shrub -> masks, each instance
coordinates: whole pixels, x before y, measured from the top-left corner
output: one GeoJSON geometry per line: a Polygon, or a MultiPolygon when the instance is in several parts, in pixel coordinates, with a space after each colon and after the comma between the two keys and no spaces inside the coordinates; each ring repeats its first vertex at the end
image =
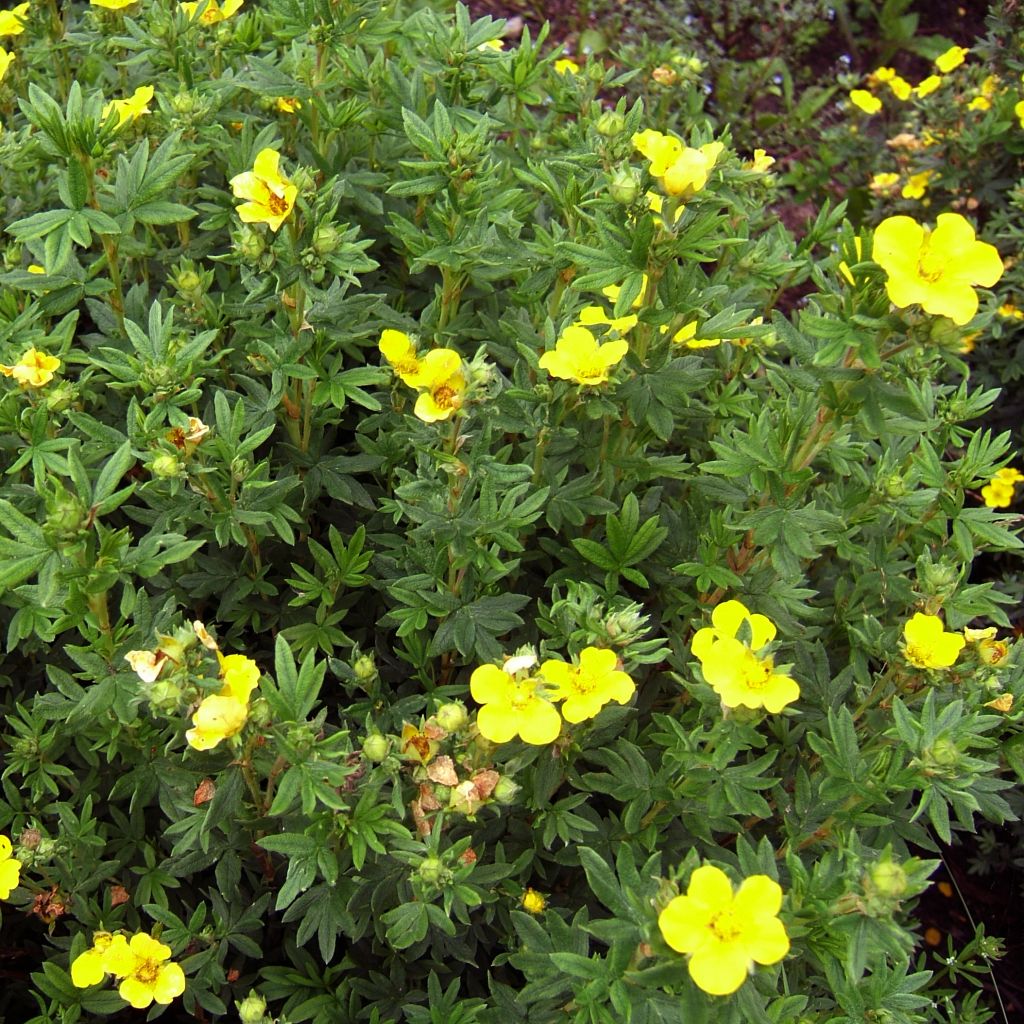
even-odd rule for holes
{"type": "MultiPolygon", "coordinates": [[[[986,506],[979,492],[1008,461],[1009,436],[971,429],[997,395],[957,377],[967,324],[904,299],[896,280],[934,268],[884,269],[838,208],[824,207],[798,242],[765,211],[774,192],[769,155],[738,152],[701,122],[679,137],[634,105],[601,101],[623,78],[598,60],[561,66],[530,37],[501,50],[501,23],[419,5],[285,0],[261,7],[206,3],[28,10],[4,79],[7,231],[2,307],[2,613],[6,628],[4,757],[0,894],[37,1006],[6,990],[4,1012],[38,1022],[118,1015],[127,1006],[246,1021],[819,1021],[955,1019],[956,1005],[916,952],[914,904],[953,833],[1009,818],[1022,675],[999,588],[969,580],[976,554],[1019,550],[1013,515],[986,506]]],[[[1000,946],[980,936],[965,956],[994,959],[1000,946]]]]}

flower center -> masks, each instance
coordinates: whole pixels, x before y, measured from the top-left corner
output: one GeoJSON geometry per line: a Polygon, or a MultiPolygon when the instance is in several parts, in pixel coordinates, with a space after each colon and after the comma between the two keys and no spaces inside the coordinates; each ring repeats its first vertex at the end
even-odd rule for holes
{"type": "Polygon", "coordinates": [[[435,404],[442,409],[452,408],[456,403],[457,392],[454,388],[447,384],[442,384],[433,389],[432,393],[435,404]]]}
{"type": "Polygon", "coordinates": [[[150,961],[143,961],[137,965],[134,974],[135,978],[142,983],[148,985],[152,985],[156,980],[159,974],[159,962],[148,960],[150,961]]]}
{"type": "Polygon", "coordinates": [[[595,362],[587,362],[579,365],[577,369],[577,377],[588,380],[598,378],[604,376],[605,370],[604,366],[595,362]]]}
{"type": "Polygon", "coordinates": [[[766,685],[773,671],[773,660],[770,656],[759,660],[752,652],[745,668],[744,684],[751,690],[760,690],[766,685]]]}
{"type": "Polygon", "coordinates": [[[712,916],[708,924],[709,928],[717,940],[723,943],[733,942],[740,937],[741,931],[736,922],[732,909],[728,908],[719,912],[712,916]]]}
{"type": "Polygon", "coordinates": [[[419,360],[414,357],[405,359],[401,359],[394,364],[395,369],[398,374],[414,374],[419,368],[419,360]]]}
{"type": "Polygon", "coordinates": [[[268,195],[267,204],[268,207],[274,215],[281,215],[287,211],[288,205],[284,198],[270,191],[268,195]]]}
{"type": "Polygon", "coordinates": [[[947,262],[946,258],[941,254],[933,252],[925,247],[920,254],[917,265],[917,273],[921,278],[929,283],[935,283],[941,279],[945,271],[947,262]]]}

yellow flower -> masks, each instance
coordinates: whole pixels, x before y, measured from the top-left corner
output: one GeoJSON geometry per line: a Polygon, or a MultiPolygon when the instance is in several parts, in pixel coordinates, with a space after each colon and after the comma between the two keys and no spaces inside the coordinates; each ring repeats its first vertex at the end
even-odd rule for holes
{"type": "Polygon", "coordinates": [[[992,708],[1003,713],[1007,713],[1012,710],[1014,702],[1014,696],[1010,693],[1003,693],[991,701],[985,703],[983,706],[992,708]]]}
{"type": "MultiPolygon", "coordinates": [[[[601,292],[611,303],[616,304],[621,292],[621,286],[617,285],[610,285],[603,288],[601,292]]],[[[636,309],[641,306],[648,284],[648,274],[642,274],[641,287],[639,292],[631,304],[631,308],[636,309]]],[[[654,212],[660,212],[660,209],[654,212]]]]}
{"type": "Polygon", "coordinates": [[[587,327],[599,325],[607,325],[613,330],[620,334],[624,334],[637,324],[638,320],[637,316],[632,314],[618,318],[609,318],[604,308],[598,305],[592,305],[584,308],[581,312],[576,323],[587,327]]]}
{"type": "Polygon", "coordinates": [[[677,160],[682,153],[683,149],[682,143],[676,138],[651,129],[646,129],[633,135],[631,139],[634,146],[650,163],[649,171],[652,176],[657,177],[663,176],[668,168],[677,160]]]}
{"type": "Polygon", "coordinates": [[[713,168],[724,147],[722,143],[713,142],[696,149],[686,147],[679,156],[665,172],[662,178],[662,184],[667,194],[675,196],[689,196],[703,189],[713,168]]]}
{"type": "Polygon", "coordinates": [[[772,713],[777,713],[800,696],[800,687],[790,676],[774,672],[773,656],[758,653],[776,637],[776,627],[765,615],[750,613],[740,601],[730,600],[716,606],[712,613],[712,626],[699,629],[692,640],[691,651],[700,662],[704,678],[719,696],[725,707],[763,708],[772,713]]]}
{"type": "Polygon", "coordinates": [[[126,653],[124,657],[132,669],[144,683],[154,683],[161,673],[164,666],[170,659],[162,651],[134,650],[126,653]]]}
{"type": "Polygon", "coordinates": [[[301,101],[294,97],[278,97],[275,104],[276,108],[279,112],[291,114],[301,109],[301,101]]]}
{"type": "Polygon", "coordinates": [[[916,667],[928,669],[947,668],[955,663],[966,642],[964,636],[958,633],[946,633],[941,617],[918,612],[905,624],[903,633],[905,642],[904,654],[908,662],[916,667]]]}
{"type": "MultiPolygon", "coordinates": [[[[838,266],[838,270],[848,282],[852,286],[856,284],[854,276],[849,266],[845,261],[841,261],[838,266]]],[[[855,251],[858,263],[861,260],[863,247],[861,238],[858,235],[854,240],[855,251]]]]}
{"type": "Polygon", "coordinates": [[[868,76],[870,80],[877,83],[885,83],[890,81],[896,77],[895,69],[885,66],[878,68],[868,76]]]}
{"type": "Polygon", "coordinates": [[[542,679],[550,685],[549,696],[552,701],[564,700],[561,711],[567,722],[576,723],[595,717],[609,701],[614,700],[621,704],[627,703],[635,691],[635,686],[628,674],[618,669],[618,657],[613,650],[587,647],[580,654],[578,667],[558,660],[546,660],[540,668],[542,679]]]}
{"type": "Polygon", "coordinates": [[[523,908],[529,913],[535,915],[540,915],[546,908],[546,899],[542,894],[532,888],[528,888],[521,894],[520,901],[523,908]]]}
{"type": "Polygon", "coordinates": [[[258,685],[261,673],[256,662],[244,655],[234,654],[225,656],[218,651],[217,656],[220,667],[220,676],[224,684],[219,695],[232,698],[246,705],[252,692],[258,685]]]}
{"type": "Polygon", "coordinates": [[[922,98],[937,90],[943,84],[943,78],[939,75],[932,75],[928,76],[924,79],[915,87],[914,91],[918,97],[922,98]]]}
{"type": "Polygon", "coordinates": [[[40,275],[45,275],[46,271],[44,267],[40,265],[36,264],[29,264],[26,270],[30,273],[40,275]]]}
{"type": "MultiPolygon", "coordinates": [[[[218,4],[218,0],[208,0],[200,17],[200,23],[207,25],[218,23],[230,17],[242,7],[244,0],[226,0],[222,7],[218,4]]],[[[195,2],[182,2],[179,6],[187,14],[190,19],[195,19],[201,0],[195,0],[195,2]]]]}
{"type": "Polygon", "coordinates": [[[124,935],[100,931],[93,934],[93,946],[78,956],[71,964],[70,972],[73,985],[80,988],[87,988],[103,981],[106,973],[114,973],[114,968],[124,963],[126,958],[131,958],[127,940],[124,935]]]}
{"type": "Polygon", "coordinates": [[[555,707],[543,696],[541,681],[527,674],[523,679],[516,676],[529,671],[536,659],[528,658],[528,664],[522,665],[522,659],[509,659],[502,668],[492,665],[479,666],[471,675],[470,688],[473,699],[482,705],[477,717],[477,728],[485,738],[495,743],[506,743],[518,735],[526,743],[539,746],[554,742],[561,730],[561,718],[555,707]]]}
{"type": "Polygon", "coordinates": [[[9,899],[11,892],[18,886],[22,864],[18,859],[13,857],[13,845],[8,837],[0,835],[0,899],[9,899]]]}
{"type": "Polygon", "coordinates": [[[977,311],[978,298],[973,285],[992,287],[1002,276],[1004,266],[995,246],[976,240],[974,229],[962,215],[944,212],[938,216],[937,228],[930,231],[906,215],[886,218],[874,231],[873,258],[887,273],[886,287],[890,299],[899,309],[919,303],[926,313],[950,317],[960,327],[969,322],[977,311]]]}
{"type": "Polygon", "coordinates": [[[422,389],[414,408],[415,416],[428,423],[446,420],[462,406],[467,386],[467,382],[462,370],[461,356],[453,350],[441,348],[428,351],[420,362],[420,367],[414,386],[422,389]]]}
{"type": "Polygon", "coordinates": [[[248,709],[246,703],[232,696],[212,695],[204,698],[200,703],[192,718],[193,728],[186,732],[186,740],[192,748],[201,751],[213,749],[223,740],[235,735],[243,728],[248,715],[248,709]]]}
{"type": "Polygon", "coordinates": [[[1018,470],[1006,467],[996,472],[989,484],[982,488],[981,493],[987,507],[992,508],[1008,508],[1014,498],[1016,484],[1024,481],[1024,476],[1018,470]]]}
{"type": "Polygon", "coordinates": [[[90,4],[104,9],[115,10],[121,10],[139,1],[137,0],[89,0],[90,4]]]}
{"type": "Polygon", "coordinates": [[[973,110],[986,111],[990,110],[992,105],[991,100],[986,96],[980,95],[973,98],[968,104],[968,109],[973,110]]]}
{"type": "Polygon", "coordinates": [[[1021,128],[1024,128],[1024,99],[1014,105],[1014,112],[1020,123],[1021,128]]]}
{"type": "Polygon", "coordinates": [[[7,50],[0,46],[0,81],[4,78],[12,62],[16,59],[16,55],[7,51],[7,50]]]}
{"type": "Polygon", "coordinates": [[[231,178],[229,183],[235,197],[247,200],[236,209],[240,218],[244,223],[266,223],[275,233],[292,211],[298,192],[297,187],[279,172],[280,153],[270,148],[265,148],[256,155],[253,171],[243,172],[231,178]]]}
{"type": "Polygon", "coordinates": [[[865,113],[871,115],[878,113],[882,108],[882,103],[880,99],[867,90],[861,89],[853,89],[849,95],[850,101],[859,109],[865,113]]]}
{"type": "Polygon", "coordinates": [[[622,339],[599,344],[591,331],[586,326],[574,325],[565,329],[557,341],[555,349],[543,354],[538,365],[554,377],[574,381],[582,385],[594,386],[609,381],[609,370],[621,361],[628,351],[628,343],[622,339]]]}
{"type": "Polygon", "coordinates": [[[169,960],[172,949],[145,933],[138,933],[132,937],[128,945],[130,957],[124,957],[119,969],[111,972],[123,977],[118,989],[119,995],[135,1009],[145,1009],[154,1002],[166,1006],[185,991],[185,978],[181,966],[169,960]]]}
{"type": "Polygon", "coordinates": [[[679,75],[673,68],[667,65],[661,65],[652,71],[652,77],[658,84],[668,87],[672,87],[678,81],[679,75]]]}
{"type": "Polygon", "coordinates": [[[197,637],[203,646],[209,650],[217,651],[219,648],[217,641],[209,632],[202,621],[198,620],[194,620],[192,624],[194,632],[197,637]]]}
{"type": "Polygon", "coordinates": [[[0,36],[19,35],[23,33],[29,10],[30,4],[26,1],[10,10],[0,11],[0,36]]]}
{"type": "Polygon", "coordinates": [[[421,370],[421,362],[417,355],[416,345],[406,332],[391,329],[384,329],[378,344],[379,350],[402,381],[410,386],[415,387],[421,370]]]}
{"type": "Polygon", "coordinates": [[[898,75],[894,75],[886,81],[891,91],[899,100],[904,101],[910,98],[913,91],[912,86],[904,79],[898,75]]]}
{"type": "Polygon", "coordinates": [[[567,74],[575,76],[580,72],[580,66],[575,60],[568,58],[560,58],[554,62],[554,70],[559,74],[567,74]]]}
{"type": "Polygon", "coordinates": [[[690,955],[688,970],[695,984],[711,995],[728,995],[740,988],[755,964],[771,965],[783,959],[789,951],[790,943],[784,926],[778,917],[783,895],[780,885],[766,875],[750,875],[735,892],[728,876],[716,866],[705,865],[696,869],[691,876],[686,895],[674,898],[659,915],[659,928],[667,944],[678,952],[690,955]]]}
{"type": "Polygon", "coordinates": [[[1020,310],[1013,302],[1007,301],[999,306],[997,310],[997,314],[1005,318],[1018,319],[1024,319],[1024,311],[1020,310]]]}
{"type": "Polygon", "coordinates": [[[939,71],[943,73],[947,73],[959,66],[963,63],[968,53],[968,49],[960,46],[954,45],[938,57],[934,62],[939,71]]]}
{"type": "Polygon", "coordinates": [[[776,163],[775,158],[768,155],[764,149],[755,149],[753,159],[744,165],[745,169],[759,173],[765,173],[776,163]]]}
{"type": "Polygon", "coordinates": [[[672,342],[676,344],[685,344],[688,348],[697,349],[715,347],[723,343],[721,338],[697,338],[696,334],[698,327],[697,321],[692,321],[681,328],[673,335],[672,342]]]}
{"type": "Polygon", "coordinates": [[[103,107],[102,116],[105,120],[115,111],[118,116],[118,128],[137,119],[143,115],[150,112],[149,105],[154,96],[154,86],[139,86],[128,99],[110,101],[103,107]]]}
{"type": "Polygon", "coordinates": [[[7,377],[13,377],[24,388],[39,388],[44,386],[53,379],[54,373],[61,365],[59,358],[47,355],[37,350],[33,347],[25,351],[17,363],[12,366],[0,364],[0,373],[7,377]]]}
{"type": "Polygon", "coordinates": [[[477,46],[477,51],[485,51],[490,50],[499,52],[503,50],[505,45],[504,40],[499,38],[487,40],[477,46]]]}
{"type": "Polygon", "coordinates": [[[892,172],[880,172],[873,175],[869,183],[869,190],[876,195],[882,195],[890,193],[898,183],[900,177],[898,173],[892,172]]]}
{"type": "Polygon", "coordinates": [[[996,626],[982,629],[964,628],[964,637],[966,642],[975,646],[980,660],[987,665],[993,666],[1001,664],[1009,656],[1009,646],[1007,642],[996,639],[997,631],[996,626]]]}
{"type": "Polygon", "coordinates": [[[907,183],[902,187],[901,194],[904,198],[913,199],[919,199],[924,196],[929,182],[935,172],[931,170],[927,170],[911,175],[907,183]]]}

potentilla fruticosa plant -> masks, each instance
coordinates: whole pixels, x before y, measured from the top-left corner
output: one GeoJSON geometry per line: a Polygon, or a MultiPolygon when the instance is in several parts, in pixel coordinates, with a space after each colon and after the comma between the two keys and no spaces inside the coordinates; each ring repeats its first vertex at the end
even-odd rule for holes
{"type": "Polygon", "coordinates": [[[775,216],[773,154],[740,151],[700,120],[679,132],[615,98],[632,73],[612,59],[568,52],[493,20],[413,2],[107,0],[54,8],[32,2],[1,13],[5,240],[0,290],[0,634],[4,638],[0,893],[7,976],[0,1013],[23,1022],[125,1019],[136,1010],[195,1020],[549,1022],[931,1021],[938,988],[919,938],[916,902],[953,835],[1012,817],[1022,691],[1020,660],[1000,587],[970,578],[977,555],[1020,550],[1010,495],[1019,479],[1007,436],[975,428],[997,395],[967,380],[959,352],[978,319],[991,315],[1004,259],[962,211],[935,208],[854,233],[841,207],[822,207],[797,238],[775,216]]]}

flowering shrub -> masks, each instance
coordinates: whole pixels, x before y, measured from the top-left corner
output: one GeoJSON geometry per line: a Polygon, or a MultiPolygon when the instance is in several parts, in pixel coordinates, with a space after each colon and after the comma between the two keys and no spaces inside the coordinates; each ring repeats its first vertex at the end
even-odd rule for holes
{"type": "Polygon", "coordinates": [[[995,310],[1002,267],[965,215],[937,207],[886,230],[854,229],[841,207],[823,206],[798,241],[774,219],[771,154],[741,150],[703,119],[682,129],[613,96],[627,77],[608,64],[504,39],[502,23],[410,2],[106,2],[8,11],[11,54],[3,79],[6,244],[0,286],[0,438],[7,456],[0,488],[0,617],[4,642],[0,900],[16,983],[0,993],[0,1015],[34,1023],[116,1017],[130,1008],[249,1023],[352,1020],[725,1022],[958,1019],[918,948],[914,905],[953,834],[1013,817],[1023,679],[1003,588],[970,577],[977,555],[1019,552],[1008,435],[973,429],[998,396],[962,375],[964,342],[995,310]]]}

